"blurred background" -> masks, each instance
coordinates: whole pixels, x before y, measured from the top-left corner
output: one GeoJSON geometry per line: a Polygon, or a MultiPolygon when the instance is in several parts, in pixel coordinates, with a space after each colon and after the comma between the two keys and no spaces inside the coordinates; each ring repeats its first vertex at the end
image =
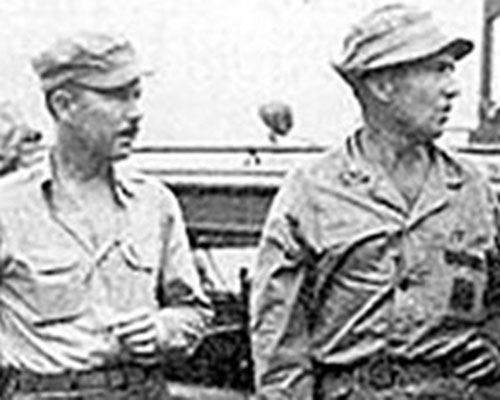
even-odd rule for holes
{"type": "MultiPolygon", "coordinates": [[[[317,154],[323,146],[336,144],[355,129],[360,121],[358,108],[349,88],[328,64],[339,54],[347,28],[371,8],[391,2],[387,0],[70,0],[4,0],[0,6],[0,101],[9,100],[18,105],[30,124],[42,131],[46,142],[51,140],[51,123],[45,108],[38,81],[30,67],[30,58],[60,36],[83,30],[109,31],[124,34],[134,42],[146,66],[156,72],[144,82],[145,119],[136,152],[130,161],[168,184],[178,196],[184,212],[197,266],[216,310],[215,325],[189,361],[173,357],[167,374],[172,381],[202,384],[210,389],[182,385],[174,386],[179,399],[251,399],[251,364],[249,352],[247,304],[256,245],[269,206],[284,173],[292,166],[317,154]],[[281,137],[270,135],[271,126],[265,126],[266,104],[273,104],[267,110],[285,109],[292,115],[284,125],[292,128],[286,142],[280,143],[281,137]],[[217,386],[240,391],[216,391],[217,386]]],[[[479,124],[481,45],[483,0],[419,0],[418,6],[431,9],[447,31],[472,39],[477,45],[475,51],[456,67],[463,94],[457,100],[444,141],[453,144],[467,143],[470,134],[479,124]]],[[[493,41],[491,71],[491,96],[481,96],[488,100],[485,114],[494,137],[500,140],[499,74],[500,68],[495,55],[500,53],[497,42],[493,41]]],[[[500,186],[499,148],[482,159],[494,160],[488,165],[500,186]]],[[[500,0],[490,0],[495,13],[500,15],[500,0]]],[[[496,21],[492,29],[493,37],[500,35],[496,21]]]]}
{"type": "MultiPolygon", "coordinates": [[[[359,119],[357,107],[348,88],[329,66],[329,60],[339,52],[343,35],[350,24],[370,8],[389,1],[375,0],[73,0],[9,0],[0,3],[0,99],[7,98],[19,104],[29,120],[43,131],[50,139],[50,122],[44,108],[37,81],[29,65],[29,58],[60,35],[80,30],[98,30],[113,31],[125,34],[136,44],[144,62],[157,73],[145,83],[144,107],[147,111],[140,143],[169,143],[220,145],[267,144],[266,129],[258,115],[258,105],[273,100],[285,101],[293,108],[294,126],[291,136],[306,138],[309,143],[332,144],[352,131],[359,119]]],[[[420,0],[417,5],[432,9],[448,30],[469,37],[479,44],[481,29],[482,0],[420,0]]],[[[478,45],[474,53],[459,65],[458,72],[462,85],[462,96],[458,100],[449,126],[473,129],[477,124],[480,50],[478,45]]]]}

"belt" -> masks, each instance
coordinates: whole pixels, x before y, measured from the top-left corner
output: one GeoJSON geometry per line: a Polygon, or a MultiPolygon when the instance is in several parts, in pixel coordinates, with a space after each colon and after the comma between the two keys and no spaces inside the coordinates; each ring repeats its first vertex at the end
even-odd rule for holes
{"type": "Polygon", "coordinates": [[[458,379],[453,373],[452,366],[447,361],[441,362],[435,362],[408,360],[383,354],[373,356],[368,359],[350,366],[338,365],[316,364],[316,374],[318,386],[325,389],[325,385],[333,389],[337,388],[341,391],[346,388],[356,385],[362,387],[368,388],[375,391],[381,391],[396,387],[407,387],[433,381],[439,380],[458,379]]]}
{"type": "Polygon", "coordinates": [[[454,378],[452,366],[447,361],[439,362],[420,361],[416,360],[409,361],[401,358],[382,355],[374,358],[354,369],[355,377],[361,384],[378,390],[396,386],[406,386],[440,378],[454,378]]]}
{"type": "Polygon", "coordinates": [[[23,393],[40,392],[69,391],[83,389],[97,389],[101,388],[112,389],[118,389],[140,384],[150,380],[158,380],[163,379],[163,374],[160,366],[146,367],[130,365],[106,368],[102,368],[85,371],[72,371],[59,374],[36,374],[25,371],[18,371],[16,374],[16,380],[15,391],[23,393]]]}

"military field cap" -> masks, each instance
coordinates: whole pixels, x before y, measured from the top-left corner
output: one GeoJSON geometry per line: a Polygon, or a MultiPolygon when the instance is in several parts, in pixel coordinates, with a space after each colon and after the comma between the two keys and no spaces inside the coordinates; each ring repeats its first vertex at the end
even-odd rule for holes
{"type": "Polygon", "coordinates": [[[134,49],[129,41],[122,37],[99,33],[90,33],[86,32],[69,37],[59,39],[50,47],[31,60],[33,67],[42,82],[42,87],[46,92],[69,82],[74,82],[98,89],[110,89],[123,86],[149,73],[141,69],[134,49]]]}
{"type": "Polygon", "coordinates": [[[457,61],[472,51],[473,43],[469,40],[461,38],[447,36],[433,19],[430,12],[400,3],[395,3],[377,9],[353,26],[345,39],[342,54],[338,62],[332,61],[333,67],[343,75],[362,75],[369,71],[380,69],[414,61],[439,53],[444,52],[451,54],[457,61]]]}

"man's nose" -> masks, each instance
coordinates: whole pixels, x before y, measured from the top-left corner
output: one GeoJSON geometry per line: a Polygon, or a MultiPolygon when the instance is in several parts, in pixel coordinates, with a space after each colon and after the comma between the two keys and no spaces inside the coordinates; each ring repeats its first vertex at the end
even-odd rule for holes
{"type": "Polygon", "coordinates": [[[445,86],[445,93],[447,97],[452,98],[457,97],[460,93],[460,86],[458,80],[454,74],[450,74],[447,78],[447,80],[445,86]]]}
{"type": "Polygon", "coordinates": [[[142,105],[143,104],[139,101],[135,100],[130,102],[129,106],[127,108],[126,115],[127,119],[131,121],[138,122],[142,119],[144,115],[144,111],[142,105]]]}

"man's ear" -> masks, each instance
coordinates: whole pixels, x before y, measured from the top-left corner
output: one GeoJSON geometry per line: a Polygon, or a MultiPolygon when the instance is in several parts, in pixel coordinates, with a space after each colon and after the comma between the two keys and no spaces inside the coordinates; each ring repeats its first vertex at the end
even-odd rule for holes
{"type": "Polygon", "coordinates": [[[386,75],[381,73],[370,77],[365,80],[365,84],[366,86],[375,98],[384,103],[389,103],[392,99],[393,94],[395,90],[394,83],[386,75]]]}
{"type": "Polygon", "coordinates": [[[68,120],[76,104],[75,100],[76,94],[67,89],[63,88],[59,88],[54,91],[50,96],[50,105],[53,111],[59,120],[68,120]]]}

